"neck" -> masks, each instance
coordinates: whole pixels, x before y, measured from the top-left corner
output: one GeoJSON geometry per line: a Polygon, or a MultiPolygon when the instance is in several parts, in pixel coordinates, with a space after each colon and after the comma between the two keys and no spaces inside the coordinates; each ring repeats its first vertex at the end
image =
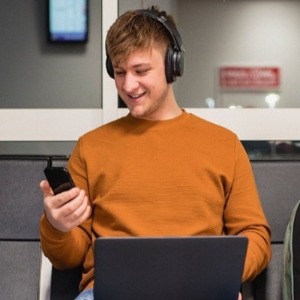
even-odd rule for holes
{"type": "Polygon", "coordinates": [[[175,118],[181,114],[182,110],[177,103],[176,99],[175,98],[173,90],[172,85],[170,85],[165,99],[160,105],[159,109],[157,109],[157,111],[153,113],[148,116],[144,116],[143,119],[148,120],[156,121],[160,121],[167,120],[175,118]]]}

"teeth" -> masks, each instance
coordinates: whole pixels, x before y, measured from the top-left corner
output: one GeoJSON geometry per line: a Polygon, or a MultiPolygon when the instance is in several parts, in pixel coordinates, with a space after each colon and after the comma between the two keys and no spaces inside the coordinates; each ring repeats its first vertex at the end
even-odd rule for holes
{"type": "Polygon", "coordinates": [[[147,93],[145,92],[138,94],[127,94],[127,96],[134,100],[135,100],[145,95],[147,93]]]}
{"type": "Polygon", "coordinates": [[[136,99],[142,96],[144,94],[141,94],[137,95],[130,95],[131,98],[136,99]]]}

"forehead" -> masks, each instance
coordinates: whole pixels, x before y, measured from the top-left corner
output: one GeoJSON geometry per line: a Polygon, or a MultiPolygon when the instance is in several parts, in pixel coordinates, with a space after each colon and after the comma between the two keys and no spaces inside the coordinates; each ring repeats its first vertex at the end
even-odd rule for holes
{"type": "Polygon", "coordinates": [[[133,64],[137,63],[144,64],[148,63],[148,64],[154,61],[158,61],[160,58],[164,59],[166,51],[163,46],[159,45],[151,45],[153,46],[143,49],[133,49],[126,57],[122,57],[118,60],[113,61],[114,66],[120,66],[124,64],[133,64]]]}

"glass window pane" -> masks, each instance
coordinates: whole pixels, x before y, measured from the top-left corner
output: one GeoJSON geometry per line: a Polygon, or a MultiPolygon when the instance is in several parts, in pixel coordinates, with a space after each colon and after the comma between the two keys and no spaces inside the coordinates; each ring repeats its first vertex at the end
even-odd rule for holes
{"type": "MultiPolygon", "coordinates": [[[[300,45],[299,33],[300,23],[299,13],[300,9],[300,1],[290,0],[263,0],[257,1],[247,0],[243,1],[231,0],[224,1],[218,0],[205,0],[201,1],[189,0],[161,0],[156,2],[161,8],[166,10],[174,16],[183,40],[186,51],[185,72],[183,78],[179,78],[174,85],[178,102],[182,107],[197,108],[239,107],[250,108],[295,108],[300,107],[298,99],[298,85],[300,69],[300,63],[298,57],[300,45]],[[225,85],[220,85],[220,73],[223,67],[231,67],[235,70],[242,68],[241,74],[235,74],[235,84],[225,85]]],[[[152,1],[146,1],[119,0],[120,14],[129,9],[146,8],[153,4],[152,1]]]]}
{"type": "Polygon", "coordinates": [[[242,141],[242,143],[251,160],[259,160],[263,159],[270,160],[281,160],[300,159],[300,141],[290,141],[286,140],[278,141],[268,141],[242,141]]]}
{"type": "Polygon", "coordinates": [[[102,1],[96,0],[89,1],[89,43],[78,45],[73,44],[61,45],[47,43],[46,18],[46,5],[47,1],[36,1],[24,0],[22,1],[0,1],[0,23],[1,27],[0,34],[1,45],[0,50],[0,63],[1,71],[0,108],[101,108],[101,76],[101,44],[102,29],[101,22],[101,15],[102,1]]]}

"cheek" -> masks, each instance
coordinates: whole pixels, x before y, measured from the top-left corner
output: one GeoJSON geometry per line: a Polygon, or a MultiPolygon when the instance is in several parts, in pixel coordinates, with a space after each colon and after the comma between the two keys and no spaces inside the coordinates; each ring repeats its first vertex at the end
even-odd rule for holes
{"type": "Polygon", "coordinates": [[[165,86],[167,84],[165,74],[163,69],[163,72],[157,72],[146,78],[140,83],[142,84],[149,89],[154,90],[159,90],[165,86]]]}
{"type": "Polygon", "coordinates": [[[123,87],[124,85],[122,80],[120,80],[120,77],[119,79],[115,79],[115,86],[117,90],[117,91],[119,94],[122,93],[123,87]]]}
{"type": "Polygon", "coordinates": [[[115,79],[115,85],[117,90],[120,90],[123,84],[121,79],[120,78],[116,78],[118,79],[115,79]]]}

